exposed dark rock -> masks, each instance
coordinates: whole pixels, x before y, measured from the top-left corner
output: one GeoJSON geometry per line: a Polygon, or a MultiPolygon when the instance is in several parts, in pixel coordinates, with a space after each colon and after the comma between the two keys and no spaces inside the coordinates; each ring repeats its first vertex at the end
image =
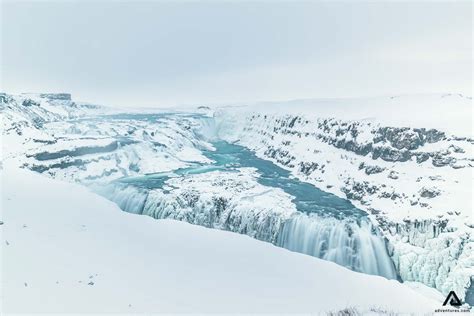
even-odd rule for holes
{"type": "Polygon", "coordinates": [[[455,153],[465,153],[465,150],[458,146],[452,144],[452,145],[449,146],[449,149],[453,151],[455,153]]]}
{"type": "Polygon", "coordinates": [[[446,136],[444,132],[439,131],[435,129],[426,130],[425,128],[420,128],[422,129],[414,129],[414,131],[416,131],[420,134],[420,138],[424,141],[430,143],[434,143],[444,139],[446,136]]]}
{"type": "Polygon", "coordinates": [[[440,195],[440,191],[438,189],[434,188],[427,188],[423,187],[420,191],[420,196],[426,198],[433,198],[439,195],[440,195]]]}
{"type": "Polygon", "coordinates": [[[417,163],[421,163],[428,160],[430,157],[431,156],[427,153],[419,153],[415,154],[416,156],[416,161],[417,163]]]}
{"type": "Polygon", "coordinates": [[[272,147],[269,147],[264,153],[265,155],[275,159],[280,163],[286,166],[290,167],[294,167],[294,166],[291,162],[295,160],[296,158],[295,156],[288,154],[290,153],[286,150],[282,150],[278,148],[276,149],[272,147]]]}
{"type": "Polygon", "coordinates": [[[365,173],[368,175],[380,173],[384,171],[386,169],[378,166],[366,166],[365,169],[365,173]]]}
{"type": "Polygon", "coordinates": [[[375,165],[367,165],[363,162],[359,165],[358,169],[360,170],[364,169],[365,173],[368,175],[384,172],[383,171],[386,169],[375,165]]]}
{"type": "Polygon", "coordinates": [[[293,118],[288,125],[288,127],[293,128],[295,124],[296,120],[297,122],[298,117],[297,116],[293,118]]]}
{"type": "Polygon", "coordinates": [[[377,192],[379,189],[378,187],[374,185],[370,185],[369,182],[365,181],[361,182],[353,181],[346,181],[346,186],[342,187],[341,190],[346,196],[349,199],[362,201],[363,198],[368,195],[371,195],[377,192]]]}
{"type": "Polygon", "coordinates": [[[392,170],[388,175],[388,178],[395,179],[395,180],[399,178],[398,173],[398,172],[392,170]]]}
{"type": "Polygon", "coordinates": [[[28,107],[35,106],[39,106],[41,105],[37,102],[31,99],[25,99],[22,103],[23,106],[28,107]]]}
{"type": "Polygon", "coordinates": [[[387,147],[377,147],[373,149],[372,154],[372,158],[375,159],[379,158],[379,157],[383,160],[393,162],[404,162],[410,160],[410,159],[412,155],[408,150],[398,150],[387,147]]]}
{"type": "Polygon", "coordinates": [[[71,94],[67,93],[44,93],[39,95],[41,96],[39,97],[46,98],[52,100],[61,100],[70,101],[71,99],[71,94]]]}
{"type": "Polygon", "coordinates": [[[433,156],[432,163],[434,166],[439,167],[447,166],[448,165],[453,164],[457,161],[456,158],[452,157],[440,152],[438,152],[433,156]]]}
{"type": "Polygon", "coordinates": [[[300,162],[299,165],[300,166],[299,171],[306,175],[309,175],[319,167],[318,163],[310,162],[300,162]]]}
{"type": "Polygon", "coordinates": [[[43,118],[37,117],[36,117],[32,119],[32,122],[35,128],[40,129],[43,127],[44,123],[46,123],[46,122],[43,118]]]}
{"type": "Polygon", "coordinates": [[[46,144],[53,144],[57,142],[56,140],[47,140],[37,139],[33,139],[32,138],[33,142],[46,144]]]}
{"type": "MultiPolygon", "coordinates": [[[[313,137],[337,148],[343,149],[364,156],[371,154],[373,159],[380,159],[391,162],[405,162],[410,160],[415,156],[417,163],[422,163],[428,160],[432,156],[437,156],[433,153],[421,152],[414,152],[428,143],[435,143],[447,139],[444,132],[434,129],[399,127],[379,127],[369,131],[374,135],[372,140],[360,142],[356,139],[361,133],[362,129],[366,129],[370,124],[358,122],[346,121],[331,119],[318,120],[316,129],[313,133],[306,132],[302,133],[295,128],[296,123],[302,123],[301,117],[288,116],[281,119],[275,119],[276,124],[273,129],[273,134],[291,135],[295,135],[300,138],[305,137],[313,137]]],[[[454,168],[454,157],[447,161],[446,158],[438,157],[432,165],[439,166],[449,165],[454,168]]],[[[449,152],[462,153],[463,149],[458,146],[451,146],[449,152]]],[[[279,150],[275,148],[272,150],[279,150]]]]}

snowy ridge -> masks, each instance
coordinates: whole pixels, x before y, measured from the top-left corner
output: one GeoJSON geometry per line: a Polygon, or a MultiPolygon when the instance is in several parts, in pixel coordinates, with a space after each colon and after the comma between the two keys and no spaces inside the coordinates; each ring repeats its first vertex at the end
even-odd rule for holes
{"type": "MultiPolygon", "coordinates": [[[[215,114],[218,137],[231,142],[237,142],[255,151],[258,156],[270,160],[291,171],[297,177],[340,196],[346,197],[368,212],[376,225],[382,229],[389,242],[389,249],[401,278],[408,281],[417,281],[436,288],[446,294],[453,289],[462,296],[471,285],[474,274],[473,229],[471,208],[472,194],[473,140],[471,136],[452,134],[447,127],[453,126],[458,122],[443,122],[444,130],[422,126],[403,126],[400,120],[396,126],[382,125],[391,118],[376,117],[369,120],[350,120],[325,116],[333,111],[346,119],[369,111],[365,107],[351,108],[350,102],[345,113],[341,112],[343,100],[335,102],[321,101],[326,107],[320,114],[312,102],[298,106],[296,101],[289,106],[267,104],[263,106],[218,109],[215,114]]],[[[444,108],[450,104],[472,110],[472,100],[458,95],[418,98],[418,104],[432,105],[434,109],[444,108]]],[[[415,98],[410,97],[406,103],[401,96],[397,101],[399,109],[408,109],[415,98]]],[[[396,102],[391,99],[381,103],[381,108],[373,113],[385,112],[384,104],[396,102]]],[[[458,124],[463,125],[471,119],[465,116],[458,124]]]]}

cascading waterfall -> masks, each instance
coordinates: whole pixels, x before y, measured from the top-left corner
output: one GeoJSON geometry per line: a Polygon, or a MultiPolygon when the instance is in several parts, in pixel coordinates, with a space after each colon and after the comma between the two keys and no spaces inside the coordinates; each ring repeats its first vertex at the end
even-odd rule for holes
{"type": "Polygon", "coordinates": [[[117,204],[121,209],[127,212],[137,214],[142,214],[143,210],[147,197],[148,193],[132,186],[123,185],[112,183],[104,186],[98,185],[91,185],[92,190],[98,194],[117,204]]]}
{"type": "Polygon", "coordinates": [[[263,213],[253,209],[245,208],[238,204],[235,204],[224,198],[217,196],[203,196],[189,192],[183,192],[179,194],[167,194],[160,190],[154,190],[149,192],[148,196],[143,209],[143,215],[147,215],[157,219],[171,219],[183,221],[197,225],[245,234],[257,239],[274,243],[277,239],[278,232],[284,218],[280,214],[272,213],[263,213]]]}
{"type": "MultiPolygon", "coordinates": [[[[268,211],[262,212],[258,205],[249,207],[218,195],[212,195],[170,188],[164,189],[159,186],[133,186],[134,179],[130,178],[126,182],[116,181],[104,186],[95,186],[93,190],[119,205],[122,210],[133,213],[147,215],[157,219],[174,219],[212,228],[220,229],[248,235],[254,238],[272,243],[283,248],[334,262],[353,270],[369,274],[378,275],[391,279],[397,279],[395,268],[387,252],[384,240],[362,211],[356,209],[349,203],[319,190],[308,184],[298,182],[289,178],[289,172],[276,166],[271,162],[260,159],[242,147],[220,143],[214,143],[216,150],[203,152],[212,160],[216,161],[214,167],[227,168],[228,162],[241,167],[256,167],[261,176],[259,182],[266,186],[280,188],[292,196],[298,211],[293,213],[268,211]]],[[[200,127],[195,132],[198,137],[208,140],[218,140],[216,122],[212,117],[200,116],[200,127]]],[[[182,176],[203,167],[197,166],[183,173],[175,171],[176,175],[182,176]]],[[[166,176],[159,179],[165,184],[166,176]]]]}
{"type": "Polygon", "coordinates": [[[334,262],[355,271],[382,276],[391,279],[396,279],[397,275],[393,264],[387,253],[384,241],[377,231],[366,218],[352,219],[337,219],[333,217],[324,217],[313,214],[307,215],[298,211],[289,218],[276,214],[262,216],[250,209],[241,209],[236,206],[227,205],[223,207],[219,199],[205,200],[190,198],[189,196],[177,197],[159,190],[147,191],[120,183],[112,183],[103,187],[94,187],[95,191],[110,200],[118,204],[122,210],[133,213],[146,215],[159,219],[174,219],[213,228],[221,229],[248,235],[254,238],[272,243],[283,248],[334,262]]]}
{"type": "Polygon", "coordinates": [[[209,141],[210,141],[214,140],[218,138],[218,130],[216,126],[216,122],[214,118],[212,117],[201,117],[199,121],[199,128],[195,130],[196,134],[200,137],[209,141]]]}
{"type": "Polygon", "coordinates": [[[395,279],[397,276],[393,264],[386,251],[385,244],[381,236],[379,236],[369,221],[364,218],[360,219],[360,224],[351,219],[341,220],[330,217],[324,217],[313,215],[309,216],[301,213],[286,221],[283,225],[278,238],[277,245],[292,251],[306,254],[326,260],[331,261],[356,271],[363,272],[369,274],[385,276],[390,279],[395,279]]]}

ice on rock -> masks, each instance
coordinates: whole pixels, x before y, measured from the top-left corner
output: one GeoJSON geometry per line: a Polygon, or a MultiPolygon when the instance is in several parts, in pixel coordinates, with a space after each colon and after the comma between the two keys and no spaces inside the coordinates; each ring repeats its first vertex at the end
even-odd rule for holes
{"type": "Polygon", "coordinates": [[[245,234],[257,239],[269,242],[292,251],[306,254],[334,262],[353,270],[370,274],[383,276],[390,279],[396,279],[397,275],[392,262],[387,253],[384,241],[375,228],[364,218],[343,220],[332,217],[309,216],[297,211],[291,201],[292,197],[279,189],[266,187],[256,182],[257,175],[252,168],[241,168],[239,172],[226,172],[216,171],[168,179],[163,189],[154,189],[145,193],[140,189],[120,184],[113,184],[97,191],[120,206],[125,211],[147,215],[157,219],[173,219],[203,226],[245,234]]]}
{"type": "Polygon", "coordinates": [[[446,296],[453,288],[462,300],[474,277],[473,244],[474,228],[472,224],[472,154],[473,146],[470,116],[472,109],[472,99],[450,94],[446,96],[432,95],[409,97],[350,100],[313,100],[235,108],[219,108],[215,113],[219,137],[230,142],[235,142],[256,152],[257,156],[269,160],[290,171],[295,177],[321,187],[338,196],[350,199],[352,203],[369,214],[372,221],[382,232],[388,243],[389,251],[402,280],[422,282],[441,291],[446,296]],[[448,119],[446,115],[451,112],[453,106],[460,110],[448,119]],[[393,116],[386,116],[387,108],[398,110],[393,116]],[[424,115],[411,115],[416,106],[424,115]],[[437,188],[428,192],[425,188],[437,188]]]}

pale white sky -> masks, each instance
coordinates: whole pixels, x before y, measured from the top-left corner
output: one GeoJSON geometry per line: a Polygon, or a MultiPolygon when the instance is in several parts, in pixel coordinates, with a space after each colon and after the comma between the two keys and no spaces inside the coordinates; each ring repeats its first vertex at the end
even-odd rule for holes
{"type": "Polygon", "coordinates": [[[1,62],[2,90],[9,93],[30,92],[71,92],[75,99],[112,105],[131,106],[166,106],[184,104],[234,103],[324,97],[348,97],[443,92],[459,92],[472,95],[472,2],[298,2],[224,2],[194,1],[190,2],[138,1],[3,1],[1,6],[1,62]]]}

